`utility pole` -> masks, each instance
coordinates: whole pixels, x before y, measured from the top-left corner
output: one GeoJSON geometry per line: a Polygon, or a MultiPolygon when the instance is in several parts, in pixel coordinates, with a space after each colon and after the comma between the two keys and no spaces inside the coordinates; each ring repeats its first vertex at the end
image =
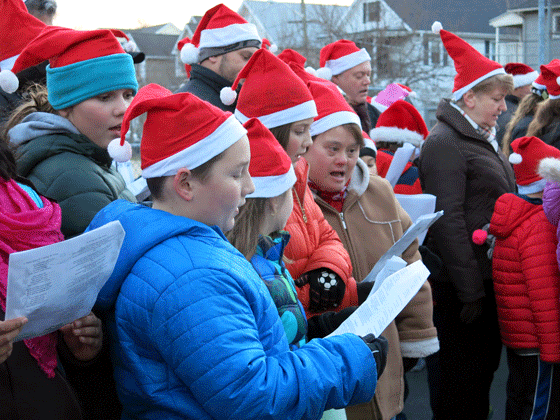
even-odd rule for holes
{"type": "Polygon", "coordinates": [[[308,58],[308,44],[309,46],[308,37],[307,26],[306,7],[305,0],[301,0],[301,6],[302,22],[303,26],[304,48],[304,56],[308,58]]]}
{"type": "Polygon", "coordinates": [[[538,62],[539,66],[545,63],[545,50],[546,46],[545,29],[545,0],[538,0],[538,62]]]}

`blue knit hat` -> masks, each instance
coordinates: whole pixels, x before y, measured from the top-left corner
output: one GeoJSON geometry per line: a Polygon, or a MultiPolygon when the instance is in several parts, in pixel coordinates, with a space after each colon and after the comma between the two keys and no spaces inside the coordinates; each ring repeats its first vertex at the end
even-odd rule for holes
{"type": "MultiPolygon", "coordinates": [[[[39,64],[48,59],[50,63],[47,67],[47,85],[49,102],[56,110],[66,108],[103,93],[121,89],[131,89],[136,93],[138,88],[133,61],[132,57],[125,51],[111,30],[78,31],[66,28],[53,26],[47,26],[32,42],[25,47],[14,64],[11,72],[16,73],[33,66],[39,64]]],[[[17,79],[4,83],[9,78],[5,76],[0,81],[0,86],[6,91],[15,91],[18,86],[17,79]]]]}

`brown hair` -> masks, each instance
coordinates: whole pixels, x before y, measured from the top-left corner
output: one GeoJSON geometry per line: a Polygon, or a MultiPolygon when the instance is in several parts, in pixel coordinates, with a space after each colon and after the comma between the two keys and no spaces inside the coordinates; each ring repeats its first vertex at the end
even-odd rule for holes
{"type": "MultiPolygon", "coordinates": [[[[224,155],[225,151],[224,151],[202,164],[195,168],[190,171],[192,176],[204,182],[208,176],[214,164],[221,159],[224,155]]],[[[165,180],[170,177],[166,176],[161,177],[147,178],[146,180],[148,188],[151,194],[152,199],[159,200],[163,199],[164,187],[165,180]]]]}
{"type": "Polygon", "coordinates": [[[275,127],[269,129],[280,144],[284,150],[287,150],[288,144],[289,142],[290,130],[293,123],[290,123],[275,127]]]}
{"type": "Polygon", "coordinates": [[[249,260],[255,254],[258,241],[264,219],[266,216],[266,205],[269,198],[247,198],[245,204],[239,208],[239,214],[235,217],[235,221],[233,229],[226,233],[226,237],[234,247],[238,250],[249,260]]]}
{"type": "Polygon", "coordinates": [[[48,94],[47,89],[44,85],[38,84],[32,84],[26,90],[23,95],[25,102],[17,107],[10,115],[0,134],[1,139],[0,140],[9,144],[8,131],[12,128],[20,123],[25,117],[34,112],[45,112],[55,114],[57,113],[48,101],[48,94]]]}
{"type": "Polygon", "coordinates": [[[528,128],[527,136],[534,136],[539,137],[543,134],[545,129],[553,122],[560,120],[560,99],[548,99],[539,103],[536,110],[535,115],[528,128]]]}
{"type": "MultiPolygon", "coordinates": [[[[346,123],[340,125],[350,133],[360,148],[364,147],[364,140],[362,131],[360,127],[355,123],[346,123]]],[[[316,135],[311,138],[314,140],[316,139],[318,135],[316,135]]]]}
{"type": "MultiPolygon", "coordinates": [[[[508,95],[514,90],[513,77],[508,74],[497,74],[481,81],[470,89],[475,94],[485,93],[486,94],[491,92],[497,88],[503,88],[508,95]]],[[[465,106],[464,105],[464,101],[462,97],[455,102],[461,107],[465,106]]]]}
{"type": "Polygon", "coordinates": [[[534,93],[525,96],[520,102],[515,112],[509,122],[507,123],[505,133],[502,142],[502,150],[506,157],[508,157],[510,153],[510,145],[512,141],[512,133],[515,128],[524,117],[535,114],[536,109],[538,104],[543,101],[543,96],[534,93]]]}

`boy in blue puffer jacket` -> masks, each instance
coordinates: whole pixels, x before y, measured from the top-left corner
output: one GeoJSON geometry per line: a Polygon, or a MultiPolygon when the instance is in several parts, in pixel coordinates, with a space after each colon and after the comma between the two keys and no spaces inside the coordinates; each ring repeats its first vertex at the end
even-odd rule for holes
{"type": "Polygon", "coordinates": [[[117,219],[124,226],[126,237],[113,274],[99,294],[96,307],[107,318],[118,392],[123,405],[123,418],[210,419],[318,419],[325,409],[368,401],[374,394],[378,369],[372,351],[377,349],[373,340],[350,334],[313,341],[292,352],[276,307],[266,287],[248,261],[227,241],[222,232],[231,230],[238,210],[254,187],[248,172],[250,152],[246,131],[232,116],[188,93],[173,94],[160,86],[148,85],[140,90],[126,114],[122,129],[123,142],[130,120],[146,112],[141,151],[143,176],[147,179],[153,201],[152,208],[120,201],[112,203],[97,214],[89,228],[95,228],[117,219]]]}

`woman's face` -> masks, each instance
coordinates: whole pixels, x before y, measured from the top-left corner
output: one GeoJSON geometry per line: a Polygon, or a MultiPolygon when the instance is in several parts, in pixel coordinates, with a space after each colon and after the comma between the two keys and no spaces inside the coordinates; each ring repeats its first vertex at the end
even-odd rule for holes
{"type": "Polygon", "coordinates": [[[495,126],[499,115],[507,109],[505,98],[507,90],[501,87],[497,87],[490,92],[484,93],[485,92],[474,93],[468,98],[464,98],[466,106],[464,110],[466,114],[480,126],[487,128],[491,128],[495,126]]]}
{"type": "Polygon", "coordinates": [[[295,165],[301,156],[306,153],[309,148],[313,144],[310,133],[310,127],[313,121],[313,118],[310,118],[298,121],[291,124],[289,135],[287,148],[286,151],[291,160],[293,165],[295,165]]]}
{"type": "Polygon", "coordinates": [[[203,181],[195,179],[194,184],[198,186],[192,200],[194,207],[193,219],[211,226],[216,225],[225,233],[234,227],[234,218],[239,213],[239,209],[245,202],[245,196],[254,191],[254,185],[249,174],[248,169],[250,158],[250,150],[248,138],[244,136],[225,151],[223,157],[213,164],[208,175],[203,181]]]}
{"type": "Polygon", "coordinates": [[[304,158],[309,162],[309,177],[322,191],[329,192],[337,192],[342,190],[350,178],[357,162],[359,156],[360,146],[350,131],[346,128],[342,126],[338,126],[316,136],[316,137],[304,158]]]}
{"type": "Polygon", "coordinates": [[[107,92],[86,100],[69,108],[59,111],[60,115],[66,118],[84,135],[91,141],[100,147],[106,149],[110,141],[121,136],[121,127],[124,115],[134,96],[132,89],[121,89],[116,91],[107,92]]]}

